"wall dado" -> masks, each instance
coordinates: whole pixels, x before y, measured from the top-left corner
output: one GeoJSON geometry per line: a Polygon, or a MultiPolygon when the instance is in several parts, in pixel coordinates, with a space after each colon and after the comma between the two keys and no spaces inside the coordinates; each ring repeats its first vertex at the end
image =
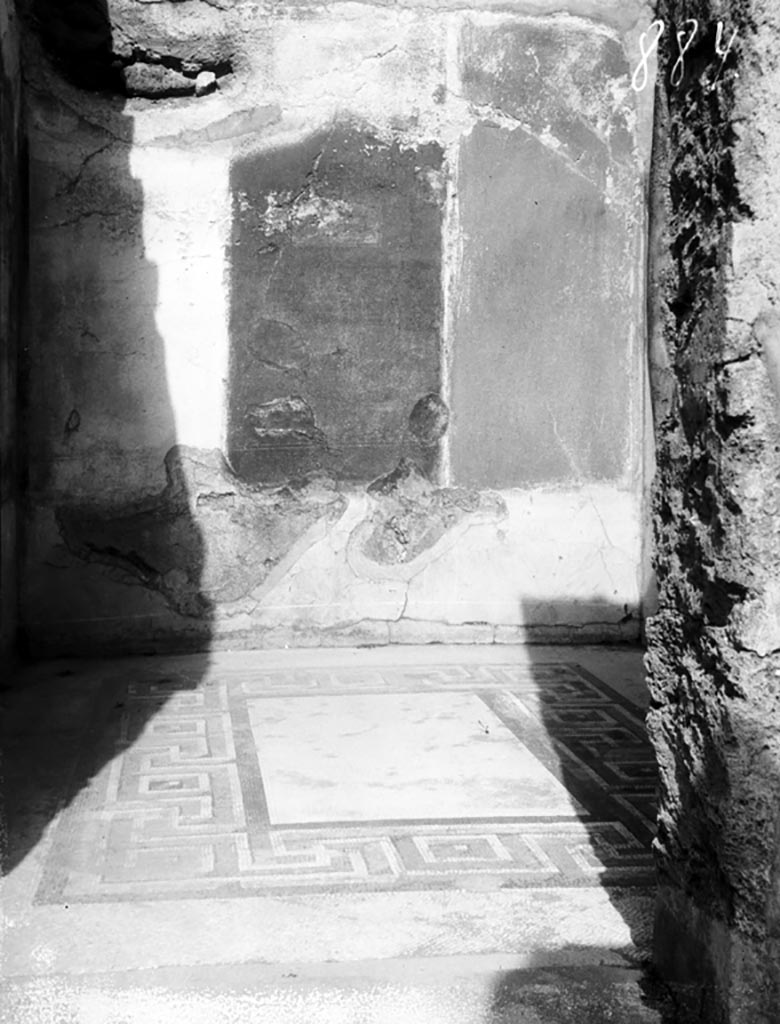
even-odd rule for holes
{"type": "Polygon", "coordinates": [[[333,3],[321,6],[122,1],[105,5],[103,50],[78,43],[59,53],[44,28],[26,37],[32,170],[28,452],[29,482],[24,618],[33,650],[158,649],[170,646],[635,639],[644,595],[644,231],[652,84],[638,91],[639,37],[653,19],[646,4],[589,1],[502,6],[333,3]]]}

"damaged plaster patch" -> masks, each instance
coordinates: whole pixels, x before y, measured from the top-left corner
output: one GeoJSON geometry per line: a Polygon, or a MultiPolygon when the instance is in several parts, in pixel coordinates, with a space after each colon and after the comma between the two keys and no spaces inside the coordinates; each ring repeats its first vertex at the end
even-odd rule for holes
{"type": "Polygon", "coordinates": [[[500,496],[489,491],[479,491],[462,488],[436,488],[410,460],[402,459],[395,471],[369,485],[368,492],[375,501],[375,510],[367,520],[359,524],[350,538],[348,553],[350,564],[357,574],[374,578],[392,577],[409,579],[451,546],[464,530],[478,523],[499,522],[507,516],[506,505],[500,496]]]}
{"type": "Polygon", "coordinates": [[[547,24],[539,20],[484,27],[467,20],[462,35],[462,79],[465,96],[488,118],[492,112],[505,126],[520,126],[559,156],[574,171],[601,187],[633,160],[636,118],[629,81],[629,65],[622,44],[608,34],[594,33],[590,27],[568,22],[547,24]]]}
{"type": "Polygon", "coordinates": [[[250,463],[254,472],[267,482],[279,482],[320,468],[328,449],[327,437],[317,425],[314,413],[309,403],[299,396],[285,396],[247,407],[244,418],[246,442],[243,451],[233,451],[233,469],[241,476],[250,463]]]}
{"type": "MultiPolygon", "coordinates": [[[[346,201],[319,196],[311,189],[307,194],[288,192],[277,193],[272,191],[267,197],[267,207],[262,219],[262,230],[268,236],[294,229],[322,232],[332,237],[345,232],[339,231],[345,220],[351,220],[353,212],[351,206],[346,201]]],[[[347,229],[347,237],[352,237],[352,232],[347,229]]]]}
{"type": "Polygon", "coordinates": [[[324,237],[335,242],[358,242],[362,244],[375,244],[379,243],[381,226],[370,204],[362,203],[358,197],[350,197],[349,201],[335,196],[324,195],[318,188],[318,171],[325,151],[321,148],[316,154],[300,188],[272,189],[265,194],[262,212],[255,211],[255,203],[246,191],[238,192],[235,197],[237,211],[241,215],[255,215],[257,226],[264,236],[276,244],[280,236],[294,234],[297,244],[308,238],[320,245],[324,237]]]}
{"type": "MultiPolygon", "coordinates": [[[[386,576],[375,578],[355,571],[347,556],[350,539],[361,523],[365,523],[374,505],[366,491],[349,493],[345,513],[336,521],[318,529],[318,524],[300,540],[297,551],[298,557],[283,572],[274,574],[250,596],[258,602],[252,616],[264,628],[278,628],[286,630],[296,644],[314,630],[332,629],[340,631],[361,630],[370,623],[372,630],[384,630],[385,636],[381,642],[387,642],[387,621],[396,620],[403,614],[408,586],[405,580],[386,576]]],[[[326,644],[330,641],[321,636],[319,642],[326,644]]]]}
{"type": "Polygon", "coordinates": [[[247,411],[247,419],[255,435],[261,439],[284,439],[290,442],[325,444],[324,436],[316,425],[314,414],[309,404],[297,395],[272,400],[263,404],[250,407],[247,411]]]}
{"type": "Polygon", "coordinates": [[[312,480],[269,490],[256,490],[240,482],[225,469],[220,453],[176,446],[170,450],[165,459],[167,482],[163,492],[150,499],[112,509],[95,504],[60,507],[55,516],[66,548],[79,559],[120,571],[119,581],[158,591],[176,612],[189,617],[207,617],[213,606],[238,601],[262,583],[303,535],[318,520],[334,521],[342,515],[347,502],[324,480],[312,480]]]}
{"type": "Polygon", "coordinates": [[[415,403],[409,417],[409,431],[418,443],[426,447],[434,446],[443,438],[448,428],[450,416],[446,403],[435,393],[429,393],[415,403]]]}
{"type": "Polygon", "coordinates": [[[279,122],[281,118],[281,109],[278,104],[270,103],[251,108],[236,110],[216,120],[197,127],[189,127],[177,132],[159,135],[153,139],[153,144],[159,147],[186,148],[218,142],[229,142],[250,135],[260,135],[271,126],[279,122]]]}

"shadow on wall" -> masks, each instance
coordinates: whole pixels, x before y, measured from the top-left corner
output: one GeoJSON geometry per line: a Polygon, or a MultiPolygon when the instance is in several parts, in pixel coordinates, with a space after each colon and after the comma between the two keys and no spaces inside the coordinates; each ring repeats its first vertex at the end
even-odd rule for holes
{"type": "MultiPolygon", "coordinates": [[[[43,260],[60,261],[59,274],[67,282],[61,293],[85,296],[83,317],[124,305],[122,290],[128,286],[139,300],[128,323],[115,321],[116,333],[93,352],[83,350],[66,334],[69,310],[56,307],[57,297],[41,295],[53,332],[61,335],[63,365],[50,369],[51,353],[43,350],[42,330],[33,341],[27,375],[34,383],[26,397],[28,419],[33,425],[28,450],[31,507],[38,500],[62,459],[81,461],[71,479],[84,479],[91,495],[101,491],[95,483],[94,437],[78,446],[79,414],[72,413],[61,440],[62,428],[37,396],[45,393],[45,373],[56,371],[78,403],[95,406],[95,393],[104,392],[102,404],[118,418],[129,449],[143,450],[145,440],[157,431],[175,440],[175,423],[164,373],[164,342],[154,322],[158,270],[143,256],[143,192],[129,165],[132,119],[121,125],[126,83],[112,50],[112,29],[106,0],[82,0],[64,5],[57,0],[32,0],[25,11],[55,67],[73,85],[112,107],[124,143],[107,136],[101,143],[110,151],[110,171],[102,182],[112,211],[121,219],[121,231],[113,234],[117,264],[105,269],[100,262],[107,257],[88,235],[74,253],[72,233],[61,243],[55,226],[45,235],[43,260]],[[125,348],[143,338],[146,360],[158,369],[144,406],[128,397],[147,391],[148,380],[129,380],[125,348]],[[125,268],[125,277],[111,274],[117,265],[125,268]],[[105,291],[98,295],[90,293],[102,283],[105,291]]],[[[15,713],[4,717],[3,766],[4,873],[14,869],[34,849],[55,813],[74,800],[118,751],[101,739],[101,724],[128,686],[111,685],[108,671],[105,684],[85,691],[73,669],[50,669],[29,693],[13,694],[15,713]],[[43,746],[30,741],[37,734],[47,737],[43,746]]],[[[174,445],[166,456],[167,488],[161,497],[115,508],[97,506],[70,493],[58,500],[57,524],[65,543],[87,561],[100,563],[113,578],[132,584],[114,589],[119,595],[110,611],[109,630],[121,636],[122,623],[137,617],[137,583],[162,591],[175,611],[195,623],[199,648],[209,650],[211,603],[201,588],[205,552],[201,532],[193,516],[191,496],[181,450],[174,445]],[[140,513],[158,522],[152,557],[136,555],[132,542],[123,547],[115,540],[126,531],[132,539],[140,513]]],[[[134,744],[177,692],[196,689],[209,664],[206,656],[191,662],[191,671],[171,677],[160,674],[150,689],[134,701],[120,741],[124,749],[134,744]]],[[[53,606],[78,605],[84,598],[77,572],[60,572],[59,579],[69,593],[54,595],[53,606]]],[[[106,611],[98,595],[86,595],[96,617],[106,611]]],[[[98,341],[89,319],[83,320],[82,339],[98,341]]],[[[133,474],[142,490],[150,491],[143,466],[133,474]]],[[[48,187],[45,169],[38,168],[38,188],[48,187]]],[[[99,233],[102,229],[94,216],[83,221],[99,233]]],[[[71,183],[75,204],[80,180],[71,183]]],[[[95,654],[93,646],[85,645],[83,654],[95,654]]]]}
{"type": "Polygon", "coordinates": [[[130,72],[114,52],[110,18],[105,0],[79,0],[65,5],[49,0],[29,0],[30,20],[67,85],[45,87],[49,77],[44,71],[33,98],[42,127],[33,148],[32,183],[33,280],[36,300],[30,312],[31,332],[27,409],[30,545],[25,614],[30,654],[146,651],[188,641],[199,649],[209,649],[212,604],[202,587],[206,549],[194,513],[193,479],[199,470],[176,443],[176,424],[167,381],[165,344],[157,329],[158,269],[145,255],[143,188],[130,169],[134,119],[124,113],[125,97],[138,91],[130,72]],[[165,450],[165,489],[153,495],[161,473],[160,452],[165,450]],[[35,397],[48,392],[54,399],[44,404],[35,397]],[[51,153],[39,153],[52,134],[51,153]]]}

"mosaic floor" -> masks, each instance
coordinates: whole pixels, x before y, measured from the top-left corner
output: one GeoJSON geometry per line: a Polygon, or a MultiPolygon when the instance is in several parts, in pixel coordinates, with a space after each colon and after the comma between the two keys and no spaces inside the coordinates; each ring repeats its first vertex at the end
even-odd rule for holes
{"type": "Polygon", "coordinates": [[[90,783],[74,792],[57,825],[35,898],[37,904],[255,896],[266,893],[412,889],[474,889],[653,884],[651,841],[655,768],[638,707],[577,664],[561,662],[540,665],[452,664],[370,668],[277,668],[211,675],[202,683],[177,673],[151,681],[113,680],[96,691],[93,717],[75,776],[90,783]]]}

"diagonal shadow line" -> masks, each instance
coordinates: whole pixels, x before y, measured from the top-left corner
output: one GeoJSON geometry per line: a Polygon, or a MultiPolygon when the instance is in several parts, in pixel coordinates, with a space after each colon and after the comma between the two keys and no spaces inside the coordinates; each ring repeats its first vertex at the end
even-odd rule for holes
{"type": "MultiPolygon", "coordinates": [[[[625,1024],[641,1024],[651,1020],[660,1024],[679,1024],[676,1004],[655,970],[644,949],[639,960],[627,960],[624,967],[552,967],[539,956],[537,965],[533,956],[525,968],[496,976],[487,1020],[492,1024],[507,1024],[531,1009],[557,1024],[577,1024],[586,1019],[619,1019],[625,1024]]],[[[595,721],[578,733],[574,721],[563,723],[552,701],[539,700],[540,721],[545,737],[531,749],[583,807],[581,822],[588,830],[593,818],[616,820],[628,826],[633,837],[650,854],[655,825],[655,758],[644,728],[644,709],[579,664],[573,666],[586,685],[594,687],[607,696],[616,713],[612,715],[618,729],[626,727],[654,771],[633,788],[644,792],[648,803],[633,821],[616,802],[616,797],[628,794],[633,786],[628,779],[621,783],[608,770],[610,742],[620,740],[620,734],[606,722],[600,730],[595,721]],[[594,804],[592,786],[585,784],[579,766],[601,750],[603,761],[597,771],[602,792],[594,804]],[[583,755],[589,745],[591,755],[583,755]]],[[[625,921],[636,947],[647,947],[646,922],[639,921],[631,910],[631,892],[636,890],[636,878],[607,869],[601,876],[601,884],[613,907],[625,921]]],[[[548,609],[557,623],[575,623],[582,620],[582,609],[566,597],[550,600],[548,609]]],[[[616,951],[597,946],[577,950],[593,964],[607,964],[616,951]]],[[[616,606],[603,612],[604,623],[619,624],[626,609],[616,606]]],[[[542,644],[528,646],[532,665],[546,665],[542,644]]],[[[602,858],[604,853],[591,832],[590,846],[595,859],[602,858]]],[[[640,883],[648,884],[655,881],[655,871],[651,866],[640,883]]],[[[535,602],[533,611],[529,606],[529,618],[538,610],[535,602]]]]}

